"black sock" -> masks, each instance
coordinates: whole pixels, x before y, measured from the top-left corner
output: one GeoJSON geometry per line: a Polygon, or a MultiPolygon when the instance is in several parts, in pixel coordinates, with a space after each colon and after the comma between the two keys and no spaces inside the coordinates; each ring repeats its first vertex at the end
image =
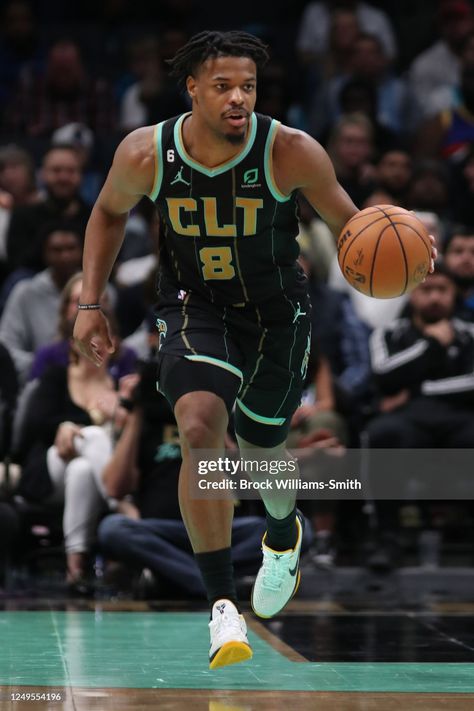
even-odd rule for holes
{"type": "Polygon", "coordinates": [[[211,608],[216,600],[223,598],[227,599],[234,603],[238,609],[238,602],[234,579],[231,552],[231,548],[229,547],[215,551],[195,554],[195,560],[201,572],[209,603],[211,608]]]}
{"type": "Polygon", "coordinates": [[[266,510],[267,532],[265,540],[265,545],[276,551],[283,551],[295,548],[298,537],[298,530],[296,522],[296,505],[288,516],[282,519],[277,519],[272,516],[266,510]]]}

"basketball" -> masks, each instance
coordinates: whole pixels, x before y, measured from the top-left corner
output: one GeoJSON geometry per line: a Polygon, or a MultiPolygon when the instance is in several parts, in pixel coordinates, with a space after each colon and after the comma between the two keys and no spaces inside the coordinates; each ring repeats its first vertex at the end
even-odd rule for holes
{"type": "Polygon", "coordinates": [[[386,205],[377,205],[365,209],[355,214],[347,223],[341,233],[337,243],[338,261],[343,274],[348,283],[363,294],[376,298],[385,299],[400,296],[414,289],[426,276],[430,267],[431,253],[431,243],[427,230],[421,221],[411,212],[398,206],[386,205]]]}

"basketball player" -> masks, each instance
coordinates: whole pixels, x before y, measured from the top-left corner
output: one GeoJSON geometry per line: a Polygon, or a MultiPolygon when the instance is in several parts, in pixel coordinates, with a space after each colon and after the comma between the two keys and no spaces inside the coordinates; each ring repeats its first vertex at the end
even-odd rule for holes
{"type": "MultiPolygon", "coordinates": [[[[229,412],[235,407],[235,426],[240,450],[260,449],[272,460],[285,460],[285,442],[292,414],[299,404],[310,344],[310,308],[305,279],[297,264],[295,197],[300,190],[337,235],[357,209],[338,183],[325,150],[306,134],[280,125],[269,117],[255,114],[257,71],[267,61],[267,49],[257,38],[242,32],[204,32],[192,38],[171,61],[172,71],[191,98],[193,111],[155,126],[138,129],[126,137],[118,148],[108,178],[95,205],[86,231],[83,288],[74,334],[81,351],[100,365],[105,351],[113,349],[106,320],[98,305],[122,241],[128,212],[145,195],[157,204],[164,224],[158,281],[160,348],[158,368],[159,387],[173,406],[179,429],[183,460],[179,485],[181,511],[206,588],[211,609],[210,668],[246,660],[252,656],[233,581],[230,540],[233,504],[231,500],[204,500],[191,496],[189,482],[195,475],[190,454],[196,448],[223,450],[229,412]]],[[[296,509],[294,492],[274,501],[270,492],[262,494],[267,514],[267,532],[262,542],[263,562],[252,591],[252,605],[256,614],[267,619],[280,611],[294,594],[299,584],[299,558],[302,536],[302,519],[296,509]]]]}

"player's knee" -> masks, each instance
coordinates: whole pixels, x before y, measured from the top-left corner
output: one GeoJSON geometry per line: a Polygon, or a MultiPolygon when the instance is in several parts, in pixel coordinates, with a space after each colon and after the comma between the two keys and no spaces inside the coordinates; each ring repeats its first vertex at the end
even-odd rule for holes
{"type": "Polygon", "coordinates": [[[206,413],[198,414],[197,413],[187,417],[180,425],[180,433],[181,437],[184,441],[185,446],[189,449],[204,448],[211,448],[216,446],[219,438],[214,425],[213,427],[213,417],[206,417],[206,413]]]}
{"type": "Polygon", "coordinates": [[[204,394],[198,398],[184,397],[178,402],[175,410],[182,442],[184,449],[207,448],[222,446],[228,422],[227,412],[224,403],[216,396],[208,397],[204,394]]]}

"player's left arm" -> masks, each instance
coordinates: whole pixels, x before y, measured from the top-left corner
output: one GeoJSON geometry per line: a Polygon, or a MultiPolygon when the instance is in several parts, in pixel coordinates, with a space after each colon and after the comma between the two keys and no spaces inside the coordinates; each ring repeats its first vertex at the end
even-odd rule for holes
{"type": "MultiPolygon", "coordinates": [[[[332,162],[323,147],[309,135],[301,131],[281,126],[275,140],[273,155],[274,173],[277,185],[284,194],[288,194],[296,189],[300,190],[331,230],[335,238],[337,239],[348,220],[359,210],[347,193],[338,182],[332,162]]],[[[431,234],[432,254],[430,272],[434,272],[434,261],[438,257],[434,238],[431,234]]]]}
{"type": "Polygon", "coordinates": [[[349,219],[359,210],[346,192],[338,182],[330,159],[323,147],[306,133],[283,126],[281,126],[275,140],[273,156],[275,180],[283,193],[288,194],[298,188],[329,227],[336,239],[349,219]]]}

